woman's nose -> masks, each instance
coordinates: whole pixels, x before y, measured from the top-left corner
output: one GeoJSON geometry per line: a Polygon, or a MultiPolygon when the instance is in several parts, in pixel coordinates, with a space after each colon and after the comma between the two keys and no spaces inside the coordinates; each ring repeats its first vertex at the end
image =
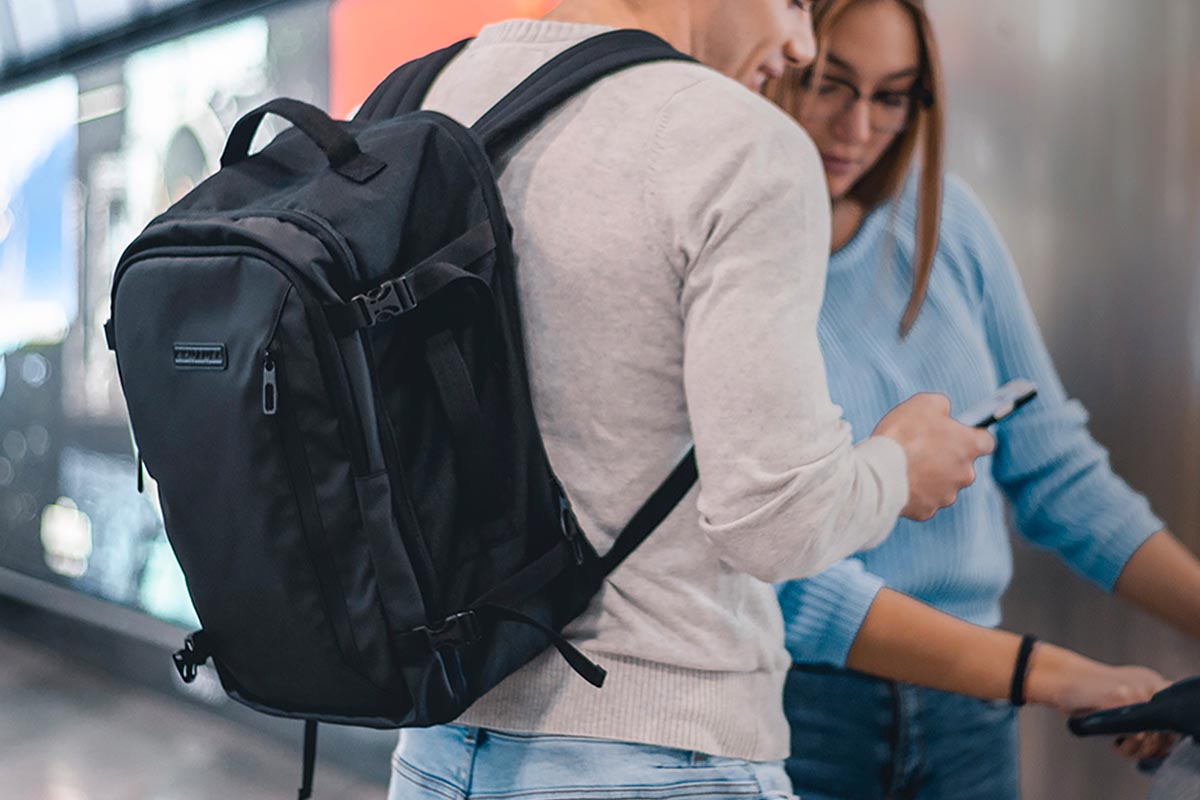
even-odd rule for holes
{"type": "Polygon", "coordinates": [[[871,107],[869,102],[862,99],[856,99],[838,115],[834,127],[839,138],[856,143],[863,144],[869,141],[872,135],[871,122],[871,107]]]}

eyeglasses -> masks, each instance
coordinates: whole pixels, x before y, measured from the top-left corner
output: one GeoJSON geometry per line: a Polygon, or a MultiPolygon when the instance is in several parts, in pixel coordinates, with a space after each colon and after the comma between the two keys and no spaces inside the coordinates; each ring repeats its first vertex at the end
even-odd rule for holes
{"type": "MultiPolygon", "coordinates": [[[[880,91],[867,98],[869,105],[869,123],[872,130],[879,133],[892,134],[903,132],[912,122],[914,107],[928,108],[933,105],[933,97],[925,87],[918,85],[907,91],[880,91]]],[[[801,80],[805,98],[800,112],[806,117],[820,121],[830,121],[848,112],[864,99],[862,91],[853,84],[835,77],[826,76],[815,86],[810,72],[801,80]]]]}

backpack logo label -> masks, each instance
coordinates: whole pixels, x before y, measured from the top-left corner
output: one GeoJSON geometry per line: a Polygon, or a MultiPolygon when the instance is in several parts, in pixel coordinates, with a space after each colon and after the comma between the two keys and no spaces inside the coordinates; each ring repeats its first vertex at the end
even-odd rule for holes
{"type": "Polygon", "coordinates": [[[221,370],[225,369],[227,365],[227,356],[225,344],[183,343],[174,343],[174,362],[177,369],[198,369],[221,370]]]}

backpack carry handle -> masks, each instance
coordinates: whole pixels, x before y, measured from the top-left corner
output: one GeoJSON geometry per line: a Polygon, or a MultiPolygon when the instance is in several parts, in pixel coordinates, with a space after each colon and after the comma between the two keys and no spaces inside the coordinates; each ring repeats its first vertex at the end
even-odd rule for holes
{"type": "Polygon", "coordinates": [[[234,126],[221,157],[221,167],[227,168],[243,161],[248,157],[251,143],[264,117],[270,113],[286,119],[311,140],[326,155],[330,167],[336,172],[358,183],[364,183],[383,169],[384,163],[362,152],[355,138],[341,125],[316,106],[289,98],[277,98],[266,103],[242,117],[234,126]]]}

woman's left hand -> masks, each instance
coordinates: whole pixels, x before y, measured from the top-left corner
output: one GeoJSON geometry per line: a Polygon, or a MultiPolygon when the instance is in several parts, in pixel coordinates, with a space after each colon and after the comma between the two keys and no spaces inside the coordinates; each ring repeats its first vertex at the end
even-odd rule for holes
{"type": "Polygon", "coordinates": [[[1151,758],[1162,758],[1168,755],[1180,737],[1174,734],[1163,732],[1144,732],[1136,734],[1118,737],[1114,742],[1114,746],[1120,754],[1128,758],[1136,760],[1151,758]]]}

